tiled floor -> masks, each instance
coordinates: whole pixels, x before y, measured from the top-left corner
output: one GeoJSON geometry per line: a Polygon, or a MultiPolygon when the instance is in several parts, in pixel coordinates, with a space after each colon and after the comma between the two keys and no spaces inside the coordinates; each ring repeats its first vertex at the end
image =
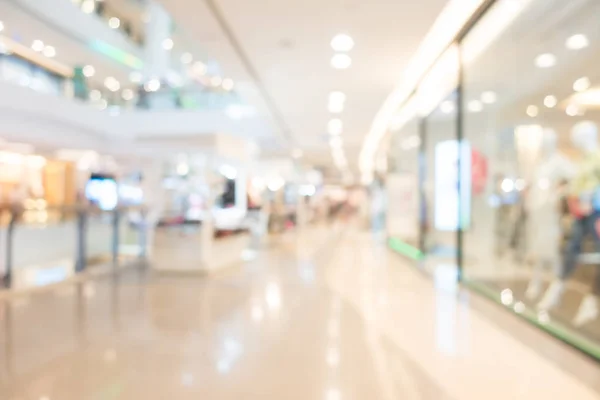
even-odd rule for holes
{"type": "Polygon", "coordinates": [[[287,235],[270,244],[255,261],[211,277],[157,275],[147,270],[125,270],[117,277],[62,285],[42,293],[14,297],[0,304],[0,400],[127,400],[204,399],[367,400],[556,399],[599,400],[600,368],[591,361],[485,302],[457,289],[450,274],[442,266],[431,280],[422,275],[368,234],[343,225],[337,229],[311,228],[300,233],[287,235]]]}

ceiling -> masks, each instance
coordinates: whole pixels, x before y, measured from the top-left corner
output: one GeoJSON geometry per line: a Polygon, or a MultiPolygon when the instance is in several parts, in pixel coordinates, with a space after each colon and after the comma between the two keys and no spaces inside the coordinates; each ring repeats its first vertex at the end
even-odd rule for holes
{"type": "Polygon", "coordinates": [[[259,0],[251,2],[240,0],[161,0],[181,28],[220,62],[222,72],[236,80],[236,89],[247,103],[255,107],[258,114],[269,122],[274,137],[279,138],[262,144],[274,151],[281,151],[289,155],[293,148],[303,149],[305,160],[318,165],[332,164],[326,133],[328,120],[331,116],[327,109],[328,94],[334,90],[343,91],[347,97],[342,118],[344,125],[344,147],[351,169],[355,169],[361,144],[378,110],[388,94],[399,81],[408,62],[446,2],[445,0],[424,0],[418,3],[406,0],[375,0],[368,2],[357,0],[259,0]],[[352,67],[346,70],[335,70],[330,67],[330,59],[334,53],[330,46],[331,39],[338,33],[347,33],[354,39],[355,47],[349,53],[352,58],[352,67]]]}

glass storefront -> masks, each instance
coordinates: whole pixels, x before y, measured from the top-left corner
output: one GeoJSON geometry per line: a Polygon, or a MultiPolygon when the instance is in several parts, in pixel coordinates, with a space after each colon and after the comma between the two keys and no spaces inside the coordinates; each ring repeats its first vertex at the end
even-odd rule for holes
{"type": "MultiPolygon", "coordinates": [[[[454,261],[465,284],[499,302],[509,309],[595,357],[600,358],[600,153],[598,130],[600,123],[600,73],[596,61],[600,53],[600,3],[596,0],[496,0],[454,45],[458,48],[456,80],[447,54],[441,57],[416,88],[418,116],[409,120],[393,135],[401,142],[411,128],[420,138],[421,159],[414,166],[419,169],[421,222],[417,227],[421,241],[417,244],[409,242],[389,229],[390,243],[395,239],[420,251],[427,271],[454,261]],[[439,88],[437,94],[428,88],[439,88]]],[[[393,146],[389,157],[406,151],[393,146]]],[[[409,99],[399,114],[411,104],[409,99]]]]}

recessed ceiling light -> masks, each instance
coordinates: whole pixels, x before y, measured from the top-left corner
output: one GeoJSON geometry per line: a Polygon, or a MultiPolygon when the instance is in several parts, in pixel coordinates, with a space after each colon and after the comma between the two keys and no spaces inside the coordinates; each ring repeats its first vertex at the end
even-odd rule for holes
{"type": "Polygon", "coordinates": [[[162,45],[165,50],[172,50],[174,46],[174,43],[172,39],[171,38],[167,38],[163,40],[162,45]]]}
{"type": "Polygon", "coordinates": [[[327,126],[328,132],[331,135],[339,135],[342,133],[343,129],[343,123],[341,119],[337,118],[334,118],[329,121],[327,126]]]}
{"type": "Polygon", "coordinates": [[[194,73],[198,74],[199,75],[205,75],[207,72],[207,66],[203,63],[199,61],[197,62],[195,62],[193,66],[194,73]]]}
{"type": "Polygon", "coordinates": [[[124,89],[121,94],[123,99],[127,101],[129,101],[133,99],[134,98],[134,94],[133,90],[129,89],[124,89]]]}
{"type": "Polygon", "coordinates": [[[531,117],[535,117],[539,114],[539,110],[537,106],[533,105],[529,105],[526,110],[527,115],[531,117]]]}
{"type": "Polygon", "coordinates": [[[579,50],[585,48],[589,46],[589,40],[587,36],[583,34],[576,34],[568,38],[565,44],[568,49],[575,50],[579,50]]]}
{"type": "Polygon", "coordinates": [[[104,81],[104,84],[110,91],[115,92],[119,90],[120,88],[120,84],[116,78],[108,76],[104,81]]]}
{"type": "Polygon", "coordinates": [[[151,79],[144,84],[144,89],[148,92],[155,92],[159,90],[161,86],[160,80],[154,78],[152,79],[151,79]]]}
{"type": "Polygon", "coordinates": [[[52,46],[45,46],[43,51],[43,55],[49,58],[55,57],[56,55],[56,51],[54,47],[52,46]]]}
{"type": "Polygon", "coordinates": [[[354,45],[353,38],[346,34],[338,34],[333,38],[331,42],[331,46],[335,52],[347,52],[353,49],[354,45]]]}
{"type": "Polygon", "coordinates": [[[580,108],[576,105],[572,104],[566,107],[566,114],[570,116],[577,116],[581,114],[580,108]]]}
{"type": "Polygon", "coordinates": [[[346,96],[343,92],[339,91],[334,91],[329,94],[328,107],[329,112],[334,113],[340,113],[343,111],[346,98],[346,96]]]}
{"type": "Polygon", "coordinates": [[[535,65],[540,68],[548,68],[552,67],[557,64],[556,63],[556,56],[550,53],[545,53],[536,57],[535,61],[535,65]]]}
{"type": "Polygon", "coordinates": [[[483,106],[481,102],[478,100],[473,100],[468,103],[467,108],[470,112],[474,112],[475,113],[480,112],[483,110],[483,106]]]}
{"type": "Polygon", "coordinates": [[[576,80],[573,85],[573,90],[577,92],[581,92],[585,91],[590,88],[591,84],[591,80],[587,77],[583,77],[576,80]]]}
{"type": "Polygon", "coordinates": [[[558,102],[556,97],[553,95],[549,95],[544,98],[544,105],[548,108],[552,108],[556,106],[558,102]]]}
{"type": "Polygon", "coordinates": [[[88,14],[92,14],[95,10],[95,1],[93,0],[84,0],[81,5],[81,9],[84,13],[88,14]]]}
{"type": "Polygon", "coordinates": [[[113,29],[117,29],[120,27],[121,23],[120,19],[116,17],[111,17],[108,22],[109,27],[113,29]]]}
{"type": "Polygon", "coordinates": [[[485,104],[492,104],[496,102],[497,100],[497,96],[495,92],[491,91],[485,91],[487,92],[483,92],[481,96],[481,101],[485,104]]]}
{"type": "Polygon", "coordinates": [[[2,32],[4,30],[5,26],[3,22],[1,20],[0,23],[0,32],[2,32]]]}
{"type": "Polygon", "coordinates": [[[350,67],[352,63],[352,61],[350,56],[346,54],[336,54],[332,57],[331,62],[331,66],[336,69],[346,69],[350,67]]]}
{"type": "Polygon", "coordinates": [[[224,78],[222,84],[223,89],[227,91],[231,91],[234,87],[234,82],[233,80],[229,78],[224,78]]]}
{"type": "Polygon", "coordinates": [[[453,101],[448,100],[441,103],[440,108],[441,112],[445,114],[449,114],[455,111],[455,105],[453,101]]]}
{"type": "Polygon", "coordinates": [[[32,43],[31,47],[34,51],[38,52],[42,52],[44,49],[44,43],[40,40],[34,40],[32,43]]]}
{"type": "Polygon", "coordinates": [[[330,93],[329,98],[329,102],[341,103],[345,102],[346,98],[346,94],[340,91],[334,91],[330,93]]]}
{"type": "Polygon", "coordinates": [[[191,53],[187,52],[183,54],[182,54],[181,58],[181,62],[184,64],[189,64],[193,61],[193,57],[191,53]]]}
{"type": "Polygon", "coordinates": [[[91,65],[87,65],[83,67],[82,71],[84,76],[89,78],[94,76],[96,71],[95,72],[95,68],[91,65]]]}

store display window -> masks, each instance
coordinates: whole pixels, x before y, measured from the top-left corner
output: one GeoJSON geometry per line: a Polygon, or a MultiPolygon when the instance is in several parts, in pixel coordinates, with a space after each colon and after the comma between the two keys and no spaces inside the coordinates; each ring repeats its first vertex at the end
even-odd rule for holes
{"type": "Polygon", "coordinates": [[[600,360],[600,72],[597,61],[600,51],[600,3],[596,0],[497,0],[485,5],[465,33],[461,33],[419,81],[413,94],[397,113],[405,117],[411,108],[417,108],[410,118],[401,118],[401,126],[394,132],[388,156],[388,240],[391,248],[421,261],[417,264],[434,275],[440,267],[457,266],[456,279],[515,313],[600,360]],[[394,179],[404,171],[418,179],[416,195],[419,221],[412,221],[413,232],[418,231],[418,244],[389,221],[400,220],[402,192],[395,189],[394,179]],[[418,147],[416,154],[407,150],[411,143],[418,147]],[[404,168],[403,160],[413,164],[404,168]]]}
{"type": "Polygon", "coordinates": [[[560,0],[538,0],[526,1],[498,0],[462,42],[463,74],[463,137],[470,143],[474,156],[471,163],[475,172],[470,198],[472,227],[464,232],[463,274],[467,283],[498,298],[504,305],[543,326],[549,326],[572,342],[585,343],[588,348],[600,346],[600,138],[600,71],[596,62],[600,52],[600,2],[593,0],[564,1],[560,0]]]}

